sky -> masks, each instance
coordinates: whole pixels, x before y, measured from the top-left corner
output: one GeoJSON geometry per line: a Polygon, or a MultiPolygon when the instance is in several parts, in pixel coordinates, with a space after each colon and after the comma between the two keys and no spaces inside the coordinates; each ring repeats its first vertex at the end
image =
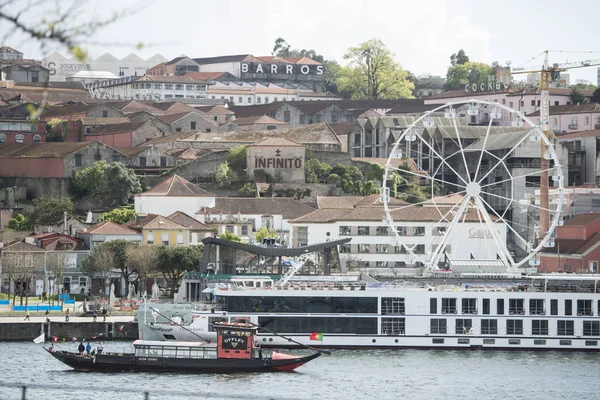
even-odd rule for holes
{"type": "MultiPolygon", "coordinates": [[[[463,48],[472,61],[510,63],[513,67],[541,66],[543,58],[531,59],[548,49],[550,63],[575,62],[600,58],[600,46],[593,30],[600,11],[600,0],[575,0],[569,3],[552,0],[505,0],[500,2],[468,0],[262,0],[258,1],[246,0],[89,0],[81,11],[81,20],[106,17],[123,9],[135,9],[133,13],[99,31],[83,44],[94,58],[108,51],[119,58],[133,52],[145,59],[158,53],[170,59],[184,54],[191,57],[204,57],[235,54],[270,55],[276,38],[282,37],[294,48],[313,49],[327,59],[333,59],[343,64],[346,50],[372,38],[380,39],[391,50],[402,67],[418,75],[429,74],[445,76],[451,54],[463,48]],[[142,42],[145,46],[136,50],[136,44],[142,42]]],[[[14,47],[25,53],[25,57],[41,58],[55,50],[67,54],[64,48],[50,46],[42,49],[34,42],[16,33],[7,38],[3,44],[14,47]]],[[[570,70],[571,84],[581,78],[597,84],[597,66],[570,70]]],[[[66,0],[47,1],[54,8],[63,4],[66,0]]],[[[0,22],[0,33],[7,31],[7,23],[0,22]]]]}

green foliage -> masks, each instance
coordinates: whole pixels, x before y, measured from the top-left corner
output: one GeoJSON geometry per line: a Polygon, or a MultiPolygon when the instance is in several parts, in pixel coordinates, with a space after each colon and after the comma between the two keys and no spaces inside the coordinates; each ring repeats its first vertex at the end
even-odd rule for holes
{"type": "Polygon", "coordinates": [[[247,163],[247,151],[245,146],[239,145],[241,146],[236,146],[229,149],[226,159],[230,169],[235,173],[237,177],[237,181],[241,181],[245,180],[246,175],[247,163]]]}
{"type": "Polygon", "coordinates": [[[595,89],[591,97],[591,101],[593,102],[600,103],[600,87],[595,89]]]}
{"type": "MultiPolygon", "coordinates": [[[[431,197],[431,187],[427,185],[426,186],[422,186],[412,181],[412,176],[400,170],[394,172],[391,176],[387,184],[390,189],[390,195],[395,198],[398,198],[410,203],[416,203],[424,201],[431,197]]],[[[398,167],[408,172],[410,166],[405,162],[398,167]]]]}
{"type": "Polygon", "coordinates": [[[262,228],[254,233],[255,238],[256,242],[261,243],[263,239],[267,239],[274,238],[272,239],[279,238],[277,234],[274,230],[270,230],[266,227],[262,227],[262,228]]]}
{"type": "Polygon", "coordinates": [[[256,191],[252,186],[252,184],[248,182],[249,183],[246,183],[240,188],[238,192],[241,196],[248,197],[253,197],[256,195],[256,191]]]}
{"type": "Polygon", "coordinates": [[[385,172],[385,168],[381,165],[379,164],[373,163],[368,166],[368,167],[365,172],[365,179],[370,180],[382,181],[384,172],[385,172]]]}
{"type": "Polygon", "coordinates": [[[449,67],[447,73],[445,87],[446,90],[455,90],[464,89],[466,84],[488,84],[490,74],[495,76],[495,68],[487,64],[476,62],[466,62],[464,63],[449,67]]]}
{"type": "Polygon", "coordinates": [[[463,49],[461,49],[456,53],[452,54],[450,57],[451,62],[451,66],[461,65],[466,63],[469,62],[469,58],[466,54],[463,49]]]}
{"type": "Polygon", "coordinates": [[[219,187],[225,188],[229,188],[234,181],[236,180],[236,176],[234,171],[230,168],[228,163],[229,162],[225,161],[218,166],[215,174],[215,178],[217,183],[219,187]]]}
{"type": "Polygon", "coordinates": [[[8,229],[12,231],[23,231],[31,229],[31,227],[30,223],[27,219],[26,217],[21,214],[17,214],[16,218],[11,218],[8,223],[8,229]]]}
{"type": "Polygon", "coordinates": [[[133,209],[127,208],[116,208],[108,212],[103,213],[99,219],[99,222],[107,221],[111,221],[120,225],[128,222],[136,218],[136,213],[133,209]]]}
{"type": "Polygon", "coordinates": [[[581,80],[575,84],[570,86],[570,88],[574,89],[583,90],[596,90],[597,86],[586,80],[581,80]]]}
{"type": "Polygon", "coordinates": [[[326,180],[331,170],[331,166],[329,164],[321,162],[317,158],[312,158],[305,162],[305,179],[306,183],[322,183],[326,182],[326,180]]]}
{"type": "Polygon", "coordinates": [[[573,104],[582,104],[584,103],[586,99],[584,95],[577,88],[573,88],[569,96],[573,104]]]}
{"type": "Polygon", "coordinates": [[[64,200],[58,199],[41,198],[33,200],[34,209],[29,218],[29,219],[33,225],[38,225],[55,224],[63,219],[65,211],[69,215],[73,215],[74,211],[73,203],[68,199],[64,200]]]}
{"type": "Polygon", "coordinates": [[[237,235],[233,233],[229,232],[225,232],[221,234],[220,234],[218,238],[220,239],[237,242],[241,242],[242,241],[240,237],[237,235]]]}
{"type": "Polygon", "coordinates": [[[158,250],[158,255],[157,270],[162,274],[171,290],[172,297],[178,289],[179,282],[186,270],[198,270],[202,260],[203,250],[203,246],[160,246],[158,250]]]}
{"type": "Polygon", "coordinates": [[[142,192],[142,185],[133,170],[129,169],[119,162],[109,164],[104,161],[97,161],[92,166],[76,172],[73,184],[77,194],[81,196],[90,196],[100,203],[108,205],[122,205],[127,204],[131,197],[135,194],[142,192]]]}
{"type": "Polygon", "coordinates": [[[46,127],[46,142],[63,142],[66,135],[67,126],[68,122],[64,120],[57,118],[53,118],[47,122],[46,127]]]}
{"type": "Polygon", "coordinates": [[[337,75],[337,87],[339,92],[352,99],[387,99],[412,98],[413,83],[408,80],[408,73],[393,59],[394,55],[384,44],[381,40],[372,39],[355,47],[349,48],[343,59],[350,60],[347,66],[341,67],[337,75]]]}
{"type": "Polygon", "coordinates": [[[330,174],[327,178],[327,183],[331,184],[335,184],[337,186],[341,182],[341,178],[339,175],[335,174],[330,174]]]}

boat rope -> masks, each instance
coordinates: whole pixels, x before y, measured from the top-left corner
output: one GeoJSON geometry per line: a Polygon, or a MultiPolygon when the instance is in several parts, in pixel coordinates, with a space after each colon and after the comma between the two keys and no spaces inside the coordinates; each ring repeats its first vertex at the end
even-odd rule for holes
{"type": "Polygon", "coordinates": [[[305,348],[322,353],[327,355],[331,355],[330,351],[320,349],[301,343],[290,338],[277,333],[263,326],[258,325],[246,320],[242,320],[246,323],[248,323],[254,326],[264,330],[272,334],[282,338],[290,342],[297,344],[305,348]]]}
{"type": "Polygon", "coordinates": [[[183,325],[183,320],[180,324],[165,315],[161,313],[156,309],[152,307],[147,307],[151,310],[155,312],[159,315],[167,319],[167,320],[180,327],[200,338],[208,343],[212,342],[208,339],[187,328],[183,325]]]}

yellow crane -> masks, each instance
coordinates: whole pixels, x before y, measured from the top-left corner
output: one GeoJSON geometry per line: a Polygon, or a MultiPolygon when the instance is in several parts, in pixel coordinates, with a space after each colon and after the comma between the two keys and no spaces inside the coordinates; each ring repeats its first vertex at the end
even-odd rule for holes
{"type": "MultiPolygon", "coordinates": [[[[540,121],[541,129],[549,140],[551,132],[549,122],[550,115],[549,111],[550,103],[550,99],[549,90],[551,81],[558,76],[561,72],[576,68],[581,68],[600,65],[600,60],[589,60],[583,61],[549,65],[548,60],[548,49],[541,54],[544,54],[544,62],[542,66],[537,68],[513,68],[510,74],[541,73],[540,86],[541,93],[540,112],[540,121]]],[[[550,224],[548,211],[549,207],[549,160],[543,156],[546,150],[544,141],[541,141],[541,162],[540,166],[541,170],[540,183],[540,206],[539,237],[543,237],[549,229],[550,224]]]]}

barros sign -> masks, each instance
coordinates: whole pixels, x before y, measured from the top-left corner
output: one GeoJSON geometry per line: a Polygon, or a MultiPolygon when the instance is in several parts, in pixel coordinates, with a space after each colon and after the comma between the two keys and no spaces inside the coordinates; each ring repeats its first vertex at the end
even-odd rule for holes
{"type": "Polygon", "coordinates": [[[324,71],[324,65],[313,65],[275,64],[253,63],[241,63],[241,74],[274,74],[297,75],[323,75],[324,71]]]}

